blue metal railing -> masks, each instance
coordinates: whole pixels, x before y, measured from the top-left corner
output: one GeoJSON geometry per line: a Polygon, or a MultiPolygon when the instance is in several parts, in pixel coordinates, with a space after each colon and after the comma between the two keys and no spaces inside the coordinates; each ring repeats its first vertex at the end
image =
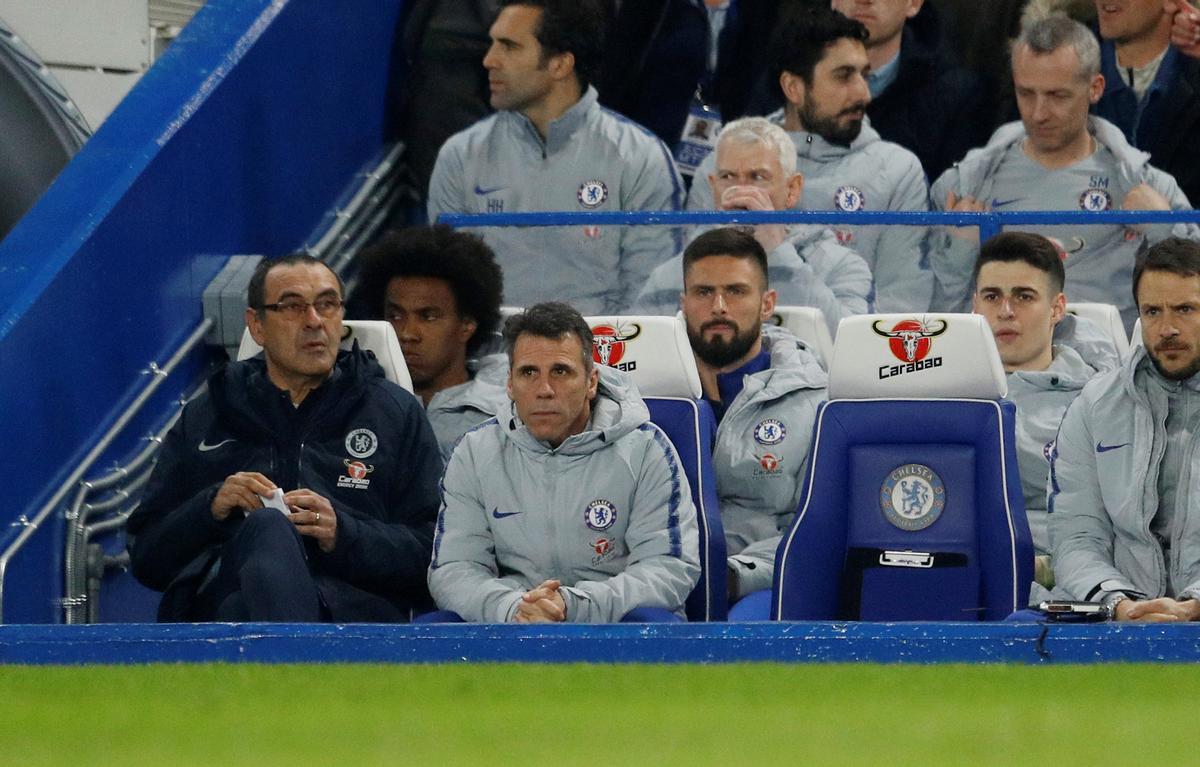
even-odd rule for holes
{"type": "Polygon", "coordinates": [[[790,210],[786,211],[650,211],[584,212],[574,211],[527,213],[473,214],[442,214],[437,220],[454,228],[477,227],[532,227],[594,225],[653,225],[666,226],[788,224],[814,224],[860,226],[895,225],[920,226],[973,226],[979,228],[981,239],[988,239],[1006,226],[1115,225],[1200,223],[1200,211],[1107,211],[1101,212],[1067,211],[1011,212],[912,212],[866,211],[855,212],[790,210]]]}

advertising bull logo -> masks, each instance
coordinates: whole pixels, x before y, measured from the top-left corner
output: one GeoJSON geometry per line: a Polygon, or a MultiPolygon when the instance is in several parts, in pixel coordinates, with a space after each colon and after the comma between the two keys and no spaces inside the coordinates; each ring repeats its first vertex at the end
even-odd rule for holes
{"type": "Polygon", "coordinates": [[[924,359],[929,353],[931,346],[931,339],[944,333],[948,324],[943,320],[927,322],[912,319],[899,321],[890,331],[881,329],[879,320],[871,325],[875,333],[889,339],[889,347],[893,355],[902,362],[913,363],[924,359]]]}
{"type": "Polygon", "coordinates": [[[615,366],[620,363],[625,353],[626,343],[637,338],[641,332],[641,326],[634,322],[627,325],[599,325],[592,328],[593,342],[593,360],[600,365],[615,366]]]}

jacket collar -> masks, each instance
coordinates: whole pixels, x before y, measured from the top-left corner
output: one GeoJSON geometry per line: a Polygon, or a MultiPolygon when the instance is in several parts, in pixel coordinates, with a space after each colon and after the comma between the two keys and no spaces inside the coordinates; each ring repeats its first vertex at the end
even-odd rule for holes
{"type": "Polygon", "coordinates": [[[598,92],[590,84],[580,99],[559,117],[549,123],[546,139],[543,141],[532,121],[526,116],[518,112],[507,112],[521,127],[528,137],[544,148],[547,155],[554,154],[569,145],[575,132],[585,124],[591,110],[597,106],[598,92]]]}

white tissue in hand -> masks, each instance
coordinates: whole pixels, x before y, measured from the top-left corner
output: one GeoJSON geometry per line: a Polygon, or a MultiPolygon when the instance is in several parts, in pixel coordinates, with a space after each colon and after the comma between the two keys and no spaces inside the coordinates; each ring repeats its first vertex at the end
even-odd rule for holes
{"type": "Polygon", "coordinates": [[[278,510],[286,516],[290,516],[292,512],[283,499],[284,492],[281,488],[277,488],[269,495],[260,495],[265,508],[273,508],[278,510]]]}

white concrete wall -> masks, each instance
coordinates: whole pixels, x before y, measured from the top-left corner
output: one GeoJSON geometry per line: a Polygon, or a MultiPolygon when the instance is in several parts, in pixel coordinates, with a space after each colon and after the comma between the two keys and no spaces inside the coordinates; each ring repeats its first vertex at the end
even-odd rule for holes
{"type": "Polygon", "coordinates": [[[155,35],[152,25],[173,25],[159,33],[174,34],[202,4],[202,0],[0,0],[0,16],[39,56],[72,97],[94,132],[154,60],[155,35]]]}

